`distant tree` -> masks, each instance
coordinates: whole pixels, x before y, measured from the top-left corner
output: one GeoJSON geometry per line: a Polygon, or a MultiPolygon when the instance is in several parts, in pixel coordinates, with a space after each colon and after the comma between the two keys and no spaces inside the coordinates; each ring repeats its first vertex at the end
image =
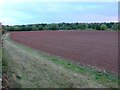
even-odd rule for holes
{"type": "Polygon", "coordinates": [[[89,29],[93,29],[93,23],[88,23],[88,27],[89,29]]]}
{"type": "Polygon", "coordinates": [[[73,30],[74,29],[75,31],[75,27],[71,24],[67,25],[66,25],[64,29],[65,30],[73,30]]]}
{"type": "MultiPolygon", "coordinates": [[[[25,25],[24,30],[27,31],[31,31],[32,30],[32,26],[30,25],[25,25]]],[[[34,29],[36,29],[35,27],[34,29]]]]}
{"type": "Polygon", "coordinates": [[[50,24],[49,26],[49,30],[58,30],[59,29],[59,25],[57,24],[50,24]]]}
{"type": "Polygon", "coordinates": [[[68,23],[62,22],[64,23],[59,23],[45,24],[44,23],[40,24],[36,24],[22,25],[16,25],[12,26],[6,25],[2,25],[3,30],[10,31],[23,31],[38,30],[83,30],[87,29],[102,30],[106,30],[108,27],[108,29],[119,30],[120,28],[120,27],[119,23],[109,22],[111,23],[105,23],[107,22],[101,23],[77,23],[79,22],[73,23],[68,23]]]}
{"type": "Polygon", "coordinates": [[[112,28],[112,22],[108,23],[106,23],[106,24],[108,28],[112,28]]]}
{"type": "Polygon", "coordinates": [[[120,21],[118,24],[118,31],[120,31],[120,21]]]}
{"type": "Polygon", "coordinates": [[[4,28],[6,29],[4,30],[9,31],[15,31],[14,28],[14,26],[8,26],[4,28]]]}
{"type": "Polygon", "coordinates": [[[100,30],[101,29],[100,25],[101,26],[100,24],[96,24],[95,30],[96,28],[96,30],[100,30]]]}
{"type": "Polygon", "coordinates": [[[38,27],[36,25],[32,25],[32,30],[34,31],[38,30],[38,27]]]}
{"type": "Polygon", "coordinates": [[[102,24],[100,26],[101,31],[102,30],[107,30],[108,27],[106,26],[108,25],[102,24]]]}
{"type": "Polygon", "coordinates": [[[38,28],[39,30],[43,30],[44,29],[42,25],[39,25],[38,28]]]}
{"type": "Polygon", "coordinates": [[[9,31],[9,26],[7,24],[6,26],[2,25],[2,29],[8,31],[9,31]]]}
{"type": "Polygon", "coordinates": [[[20,27],[16,25],[17,26],[13,26],[15,32],[16,31],[20,31],[22,29],[20,27]]]}
{"type": "Polygon", "coordinates": [[[118,30],[118,24],[114,23],[112,26],[113,31],[114,30],[118,30]]]}
{"type": "Polygon", "coordinates": [[[61,30],[65,30],[66,28],[67,27],[63,24],[61,25],[59,25],[59,29],[61,30]]]}
{"type": "Polygon", "coordinates": [[[85,29],[89,28],[88,27],[88,24],[86,23],[84,23],[85,29]]]}
{"type": "Polygon", "coordinates": [[[92,23],[93,28],[92,26],[92,28],[96,30],[101,30],[101,24],[99,23],[92,23]]]}
{"type": "Polygon", "coordinates": [[[43,30],[49,30],[49,28],[47,24],[45,25],[43,25],[43,30]]]}
{"type": "Polygon", "coordinates": [[[89,26],[87,24],[83,23],[79,23],[78,25],[78,29],[83,30],[84,30],[89,26]]]}
{"type": "Polygon", "coordinates": [[[72,23],[71,24],[67,23],[67,29],[70,30],[70,29],[75,30],[76,29],[76,25],[72,23]]]}

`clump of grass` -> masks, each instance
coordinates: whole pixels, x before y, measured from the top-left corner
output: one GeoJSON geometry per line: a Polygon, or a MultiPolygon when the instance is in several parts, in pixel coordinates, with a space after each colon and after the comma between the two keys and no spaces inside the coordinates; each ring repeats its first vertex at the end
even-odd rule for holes
{"type": "Polygon", "coordinates": [[[2,73],[7,73],[8,68],[8,64],[7,59],[4,54],[3,52],[2,57],[2,73]]]}

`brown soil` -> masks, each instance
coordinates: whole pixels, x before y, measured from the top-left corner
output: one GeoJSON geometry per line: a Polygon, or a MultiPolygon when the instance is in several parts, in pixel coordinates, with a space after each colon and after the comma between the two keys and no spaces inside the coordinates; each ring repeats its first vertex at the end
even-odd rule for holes
{"type": "Polygon", "coordinates": [[[36,32],[11,32],[10,35],[11,39],[15,41],[31,47],[38,50],[42,51],[68,59],[80,64],[86,65],[95,67],[101,70],[106,70],[112,73],[118,73],[118,33],[116,32],[98,31],[38,31],[36,32]]]}

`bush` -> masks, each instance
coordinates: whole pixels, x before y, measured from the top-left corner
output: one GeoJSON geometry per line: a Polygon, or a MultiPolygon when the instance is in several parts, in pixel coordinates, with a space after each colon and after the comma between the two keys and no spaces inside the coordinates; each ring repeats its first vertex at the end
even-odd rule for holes
{"type": "Polygon", "coordinates": [[[106,26],[108,25],[102,24],[101,23],[100,29],[103,30],[107,30],[108,27],[106,26]]]}

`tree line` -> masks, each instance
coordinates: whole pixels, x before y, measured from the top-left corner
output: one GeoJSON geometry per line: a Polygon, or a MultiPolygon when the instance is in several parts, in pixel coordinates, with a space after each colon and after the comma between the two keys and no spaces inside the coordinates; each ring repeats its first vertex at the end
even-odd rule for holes
{"type": "Polygon", "coordinates": [[[58,23],[44,24],[46,23],[38,24],[34,24],[20,25],[12,25],[14,26],[6,25],[2,25],[2,29],[6,31],[32,31],[47,30],[116,30],[114,31],[120,30],[120,25],[117,25],[120,23],[115,22],[117,23],[113,22],[107,23],[106,22],[102,23],[77,23],[79,22],[73,23],[66,23],[62,22],[64,23],[58,23]]]}

